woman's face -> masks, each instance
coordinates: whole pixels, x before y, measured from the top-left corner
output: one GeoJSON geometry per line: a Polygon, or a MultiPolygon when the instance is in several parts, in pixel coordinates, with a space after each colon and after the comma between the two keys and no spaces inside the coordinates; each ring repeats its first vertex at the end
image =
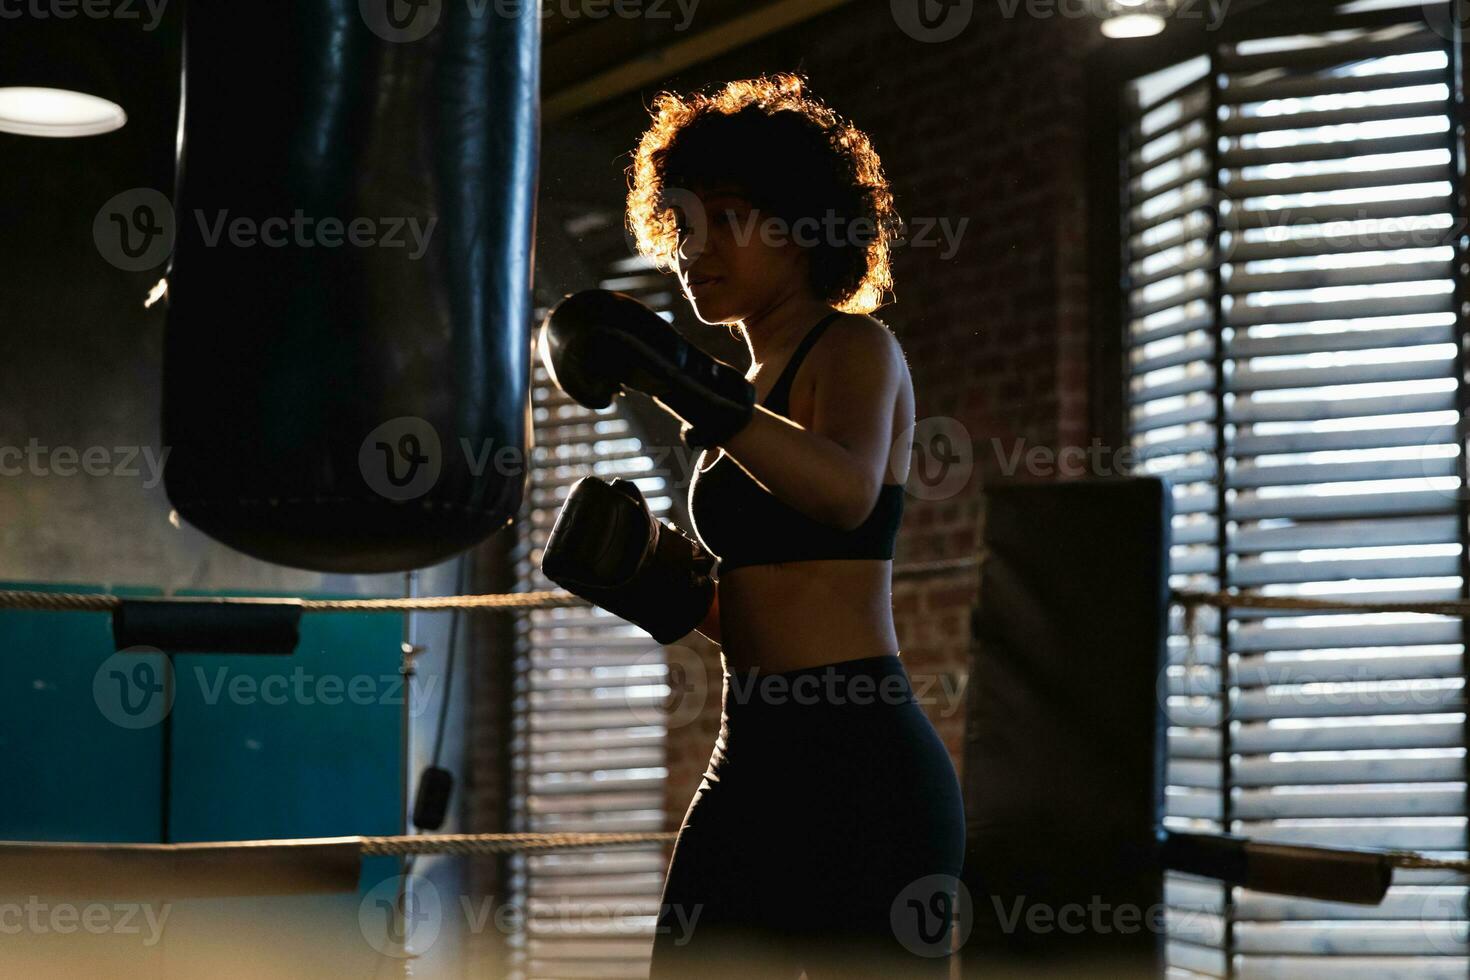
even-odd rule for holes
{"type": "Polygon", "coordinates": [[[680,232],[677,269],[682,289],[700,320],[708,324],[735,323],[762,312],[793,291],[807,287],[807,255],[782,222],[753,207],[750,201],[734,190],[717,188],[709,191],[680,192],[676,200],[680,232]]]}

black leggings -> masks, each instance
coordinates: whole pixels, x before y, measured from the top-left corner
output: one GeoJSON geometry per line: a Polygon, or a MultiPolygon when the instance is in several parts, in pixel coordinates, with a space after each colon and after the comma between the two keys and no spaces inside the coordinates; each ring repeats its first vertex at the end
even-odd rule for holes
{"type": "Polygon", "coordinates": [[[897,654],[780,673],[746,672],[724,675],[721,729],[707,769],[682,822],[665,883],[650,973],[653,978],[792,977],[927,975],[948,977],[949,920],[964,854],[964,820],[960,788],[948,751],[919,705],[897,654]]]}

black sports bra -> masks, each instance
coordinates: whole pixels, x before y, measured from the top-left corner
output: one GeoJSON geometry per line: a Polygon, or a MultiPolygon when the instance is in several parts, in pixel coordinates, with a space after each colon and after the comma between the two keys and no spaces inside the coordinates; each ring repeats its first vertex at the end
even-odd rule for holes
{"type": "MultiPolygon", "coordinates": [[[[847,531],[824,524],[794,509],[764,489],[722,450],[713,465],[703,467],[707,450],[699,456],[689,491],[689,509],[695,532],[705,547],[720,559],[720,571],[748,565],[831,559],[892,559],[904,504],[904,490],[902,484],[883,484],[872,512],[860,527],[847,531]]],[[[799,367],[828,325],[841,314],[834,313],[811,328],[798,346],[769,395],[760,403],[776,414],[788,415],[790,390],[799,367]]]]}

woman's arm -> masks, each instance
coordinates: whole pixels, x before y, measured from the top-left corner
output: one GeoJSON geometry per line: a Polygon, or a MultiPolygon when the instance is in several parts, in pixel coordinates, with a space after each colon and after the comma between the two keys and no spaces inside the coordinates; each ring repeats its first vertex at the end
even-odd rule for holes
{"type": "Polygon", "coordinates": [[[720,627],[719,596],[718,588],[716,588],[714,600],[704,618],[696,628],[698,632],[717,644],[721,644],[720,627]]]}
{"type": "Polygon", "coordinates": [[[826,334],[827,342],[813,349],[816,371],[815,402],[812,426],[808,429],[759,405],[749,424],[724,444],[725,452],[755,480],[788,505],[827,525],[849,530],[860,525],[871,512],[890,468],[892,415],[906,368],[898,342],[884,326],[867,318],[853,318],[826,334]]]}

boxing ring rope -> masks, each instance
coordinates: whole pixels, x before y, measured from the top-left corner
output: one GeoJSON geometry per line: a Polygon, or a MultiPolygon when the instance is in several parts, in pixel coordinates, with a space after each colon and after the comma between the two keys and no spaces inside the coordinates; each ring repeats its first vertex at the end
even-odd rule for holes
{"type": "Polygon", "coordinates": [[[428,836],[362,836],[164,843],[0,841],[0,897],[40,895],[143,900],[267,896],[349,894],[359,890],[365,860],[372,857],[437,854],[468,856],[547,852],[672,842],[676,833],[586,832],[459,834],[428,836]]]}
{"type": "Polygon", "coordinates": [[[291,849],[315,845],[350,849],[362,857],[437,854],[479,855],[674,843],[677,832],[551,832],[547,833],[496,833],[264,839],[260,840],[163,843],[119,843],[20,841],[0,841],[0,855],[25,851],[79,852],[90,849],[142,855],[194,855],[218,851],[258,852],[270,848],[291,849]]]}
{"type": "Polygon", "coordinates": [[[1400,613],[1454,617],[1470,616],[1470,600],[1403,602],[1376,601],[1370,602],[1336,599],[1266,595],[1250,592],[1171,590],[1171,602],[1182,606],[1184,611],[1183,630],[1188,642],[1189,653],[1192,660],[1200,635],[1198,611],[1206,606],[1220,609],[1235,608],[1306,612],[1400,613]]]}
{"type": "Polygon", "coordinates": [[[560,832],[556,833],[488,833],[362,837],[360,846],[363,856],[441,854],[473,855],[573,849],[640,844],[670,844],[677,838],[677,832],[560,832]]]}
{"type": "MultiPolygon", "coordinates": [[[[584,600],[567,592],[555,591],[530,591],[517,593],[424,597],[331,600],[291,598],[222,597],[136,599],[140,602],[213,605],[220,606],[291,606],[305,612],[393,612],[465,609],[473,611],[572,607],[589,605],[584,600]]],[[[123,607],[124,597],[108,594],[55,593],[36,591],[0,591],[0,609],[40,611],[77,611],[114,612],[123,607]]]]}
{"type": "MultiPolygon", "coordinates": [[[[303,612],[426,612],[460,609],[474,611],[569,608],[590,605],[586,601],[568,592],[555,590],[473,595],[356,599],[330,599],[227,597],[154,598],[127,600],[117,595],[11,590],[0,590],[0,610],[115,612],[127,601],[202,604],[222,606],[291,606],[303,612]]],[[[912,563],[894,567],[894,578],[913,578],[976,569],[980,563],[975,557],[967,557],[912,563]]]]}
{"type": "Polygon", "coordinates": [[[1451,616],[1470,616],[1470,600],[1410,602],[1361,601],[1266,595],[1250,592],[1215,592],[1184,590],[1173,590],[1171,600],[1185,608],[1187,614],[1192,614],[1200,607],[1266,609],[1323,612],[1397,612],[1428,615],[1451,616]]]}
{"type": "MultiPolygon", "coordinates": [[[[676,832],[624,833],[509,833],[418,835],[359,838],[362,855],[456,854],[467,855],[525,852],[653,843],[672,843],[677,837],[676,832]]],[[[1377,852],[1377,856],[1396,868],[1440,870],[1470,873],[1470,860],[1430,858],[1414,852],[1396,850],[1377,852]]]]}

